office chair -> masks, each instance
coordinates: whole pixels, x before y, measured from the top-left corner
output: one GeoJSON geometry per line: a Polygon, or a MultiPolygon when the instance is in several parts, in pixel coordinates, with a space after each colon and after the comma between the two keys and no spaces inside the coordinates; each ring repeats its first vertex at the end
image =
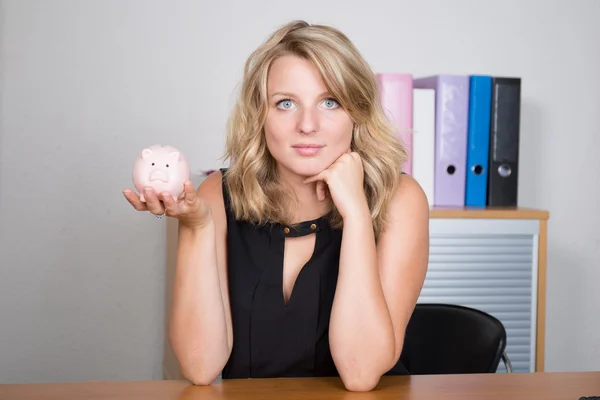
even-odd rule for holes
{"type": "Polygon", "coordinates": [[[438,374],[485,373],[496,373],[501,359],[504,362],[507,372],[512,372],[512,366],[506,352],[506,332],[502,323],[494,317],[482,311],[463,306],[447,304],[432,304],[418,303],[407,326],[404,345],[400,359],[406,368],[414,375],[438,374]]]}

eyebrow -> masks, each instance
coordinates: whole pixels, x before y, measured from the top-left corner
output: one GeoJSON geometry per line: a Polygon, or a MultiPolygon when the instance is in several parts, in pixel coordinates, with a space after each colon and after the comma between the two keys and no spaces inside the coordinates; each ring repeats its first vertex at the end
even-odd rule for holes
{"type": "MultiPolygon", "coordinates": [[[[277,95],[288,97],[294,97],[296,96],[292,93],[286,92],[276,92],[271,95],[271,97],[279,96],[277,95]]],[[[320,97],[327,95],[331,96],[331,93],[328,91],[324,91],[317,96],[320,97]]]]}

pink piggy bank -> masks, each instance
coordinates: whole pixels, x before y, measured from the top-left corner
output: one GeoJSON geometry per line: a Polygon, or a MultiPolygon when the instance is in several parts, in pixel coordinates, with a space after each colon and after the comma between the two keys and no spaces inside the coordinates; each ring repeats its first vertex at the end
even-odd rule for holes
{"type": "Polygon", "coordinates": [[[170,193],[176,201],[183,190],[183,183],[190,178],[190,169],[187,160],[179,150],[171,146],[159,145],[154,145],[142,150],[135,160],[133,170],[133,183],[140,195],[140,200],[145,203],[144,193],[143,191],[145,187],[152,186],[158,195],[165,191],[170,193]]]}

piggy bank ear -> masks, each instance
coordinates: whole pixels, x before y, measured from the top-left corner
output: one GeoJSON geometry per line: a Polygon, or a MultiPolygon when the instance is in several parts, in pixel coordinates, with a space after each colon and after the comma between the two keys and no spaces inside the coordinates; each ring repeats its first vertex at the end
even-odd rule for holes
{"type": "Polygon", "coordinates": [[[143,160],[147,158],[152,154],[152,150],[151,150],[148,148],[147,148],[143,150],[141,154],[143,160]]]}
{"type": "Polygon", "coordinates": [[[176,151],[177,152],[173,152],[170,154],[170,158],[176,161],[179,161],[180,157],[180,152],[176,151]]]}

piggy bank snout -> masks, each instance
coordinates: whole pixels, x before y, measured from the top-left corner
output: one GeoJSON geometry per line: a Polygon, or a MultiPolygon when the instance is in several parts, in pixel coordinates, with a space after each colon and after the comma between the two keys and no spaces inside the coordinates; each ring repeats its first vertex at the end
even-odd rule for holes
{"type": "Polygon", "coordinates": [[[179,162],[176,160],[169,160],[159,159],[151,162],[150,166],[149,181],[157,181],[168,182],[177,175],[177,171],[179,167],[179,162]]]}
{"type": "Polygon", "coordinates": [[[169,176],[168,172],[163,169],[155,169],[150,172],[149,181],[156,181],[169,182],[169,176]]]}

